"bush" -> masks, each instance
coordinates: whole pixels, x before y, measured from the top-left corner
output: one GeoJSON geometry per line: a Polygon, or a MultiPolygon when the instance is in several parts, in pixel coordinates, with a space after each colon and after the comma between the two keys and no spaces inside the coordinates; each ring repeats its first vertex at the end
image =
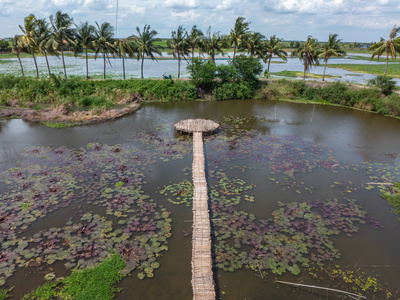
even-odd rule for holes
{"type": "Polygon", "coordinates": [[[191,80],[195,86],[203,88],[207,90],[211,90],[213,86],[213,83],[216,78],[217,68],[214,63],[210,60],[204,61],[198,58],[194,58],[187,66],[187,69],[190,75],[191,80]]]}
{"type": "Polygon", "coordinates": [[[233,99],[238,97],[242,99],[251,97],[253,95],[258,82],[257,76],[261,74],[262,70],[262,66],[259,59],[239,55],[228,62],[228,65],[220,65],[216,66],[211,60],[203,61],[197,58],[194,59],[187,67],[191,78],[191,82],[197,87],[205,90],[205,92],[209,92],[213,91],[215,98],[220,100],[225,99],[233,99]],[[246,84],[242,84],[244,81],[246,84]]]}
{"type": "Polygon", "coordinates": [[[112,102],[110,101],[109,101],[103,97],[95,96],[87,96],[82,98],[81,98],[78,103],[80,106],[89,107],[102,107],[109,108],[112,106],[112,102]]]}
{"type": "Polygon", "coordinates": [[[254,95],[254,91],[249,83],[246,82],[232,83],[227,82],[223,84],[216,86],[213,90],[213,94],[215,98],[215,99],[219,100],[238,99],[251,99],[254,95]]]}
{"type": "Polygon", "coordinates": [[[350,98],[347,92],[348,92],[349,88],[345,84],[337,82],[333,83],[321,88],[321,97],[322,99],[331,103],[345,105],[349,103],[350,98]]]}
{"type": "Polygon", "coordinates": [[[393,78],[379,75],[379,76],[376,77],[368,81],[368,85],[377,87],[378,88],[381,90],[382,94],[386,95],[390,95],[393,91],[396,86],[396,83],[393,78]]]}
{"type": "Polygon", "coordinates": [[[312,87],[306,87],[302,93],[302,97],[308,100],[317,100],[319,99],[319,95],[320,89],[318,88],[319,89],[312,87]]]}

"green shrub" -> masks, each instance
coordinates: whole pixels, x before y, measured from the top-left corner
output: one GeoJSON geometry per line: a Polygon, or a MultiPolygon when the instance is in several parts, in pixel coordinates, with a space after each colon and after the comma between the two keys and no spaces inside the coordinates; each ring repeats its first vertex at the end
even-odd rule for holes
{"type": "Polygon", "coordinates": [[[377,87],[378,88],[381,90],[382,94],[386,95],[390,95],[393,91],[396,86],[396,83],[393,78],[380,75],[368,81],[368,85],[377,87]]]}
{"type": "Polygon", "coordinates": [[[321,88],[321,98],[326,101],[331,103],[344,105],[348,104],[350,99],[348,93],[345,93],[349,90],[346,84],[335,82],[335,83],[327,85],[327,86],[321,88]]]}
{"type": "Polygon", "coordinates": [[[217,68],[214,63],[210,60],[204,61],[199,58],[195,58],[187,65],[187,69],[190,75],[191,80],[196,87],[200,87],[204,89],[211,90],[213,86],[213,83],[217,73],[217,68]]]}
{"type": "Polygon", "coordinates": [[[97,96],[88,96],[81,98],[78,103],[80,106],[89,107],[102,107],[109,108],[112,106],[112,102],[107,100],[106,98],[97,96]]]}
{"type": "Polygon", "coordinates": [[[312,87],[307,87],[303,90],[302,95],[302,97],[308,100],[317,100],[319,99],[319,95],[320,89],[318,88],[319,89],[312,87]]]}

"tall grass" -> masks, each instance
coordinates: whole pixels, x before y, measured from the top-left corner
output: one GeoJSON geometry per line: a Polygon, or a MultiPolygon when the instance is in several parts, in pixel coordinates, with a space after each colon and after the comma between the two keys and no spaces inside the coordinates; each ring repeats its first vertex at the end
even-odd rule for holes
{"type": "Polygon", "coordinates": [[[394,93],[388,96],[384,96],[378,88],[355,88],[339,82],[324,85],[314,84],[307,84],[302,81],[294,81],[282,79],[283,80],[270,81],[259,89],[256,94],[255,98],[260,99],[288,99],[305,101],[309,101],[339,105],[371,111],[386,115],[400,116],[400,95],[394,93]]]}

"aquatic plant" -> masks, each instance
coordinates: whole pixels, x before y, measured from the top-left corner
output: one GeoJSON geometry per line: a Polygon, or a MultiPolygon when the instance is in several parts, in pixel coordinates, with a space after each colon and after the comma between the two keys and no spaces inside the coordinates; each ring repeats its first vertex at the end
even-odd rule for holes
{"type": "Polygon", "coordinates": [[[39,299],[86,299],[113,299],[116,293],[120,291],[120,289],[113,286],[126,276],[120,271],[126,266],[124,261],[118,254],[113,254],[101,263],[92,268],[88,268],[80,270],[75,268],[70,276],[56,280],[51,280],[39,287],[34,291],[25,295],[22,299],[28,300],[39,299]]]}

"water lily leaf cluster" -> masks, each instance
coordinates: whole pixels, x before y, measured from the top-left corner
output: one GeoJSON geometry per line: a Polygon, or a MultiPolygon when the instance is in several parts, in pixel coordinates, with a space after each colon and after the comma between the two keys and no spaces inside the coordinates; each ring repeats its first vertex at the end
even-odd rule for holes
{"type": "Polygon", "coordinates": [[[111,250],[119,254],[127,262],[124,272],[128,273],[134,269],[145,270],[147,278],[153,277],[157,259],[163,252],[168,250],[168,239],[171,235],[172,220],[168,211],[143,193],[144,176],[142,169],[154,160],[162,156],[161,149],[151,152],[139,149],[131,144],[110,146],[93,143],[82,149],[35,147],[27,150],[25,162],[1,174],[0,179],[8,185],[8,190],[1,195],[2,203],[0,207],[1,248],[0,275],[2,283],[19,268],[49,266],[58,261],[62,261],[67,268],[93,266],[105,259],[111,250]],[[65,218],[52,216],[60,209],[67,211],[65,218]]]}

